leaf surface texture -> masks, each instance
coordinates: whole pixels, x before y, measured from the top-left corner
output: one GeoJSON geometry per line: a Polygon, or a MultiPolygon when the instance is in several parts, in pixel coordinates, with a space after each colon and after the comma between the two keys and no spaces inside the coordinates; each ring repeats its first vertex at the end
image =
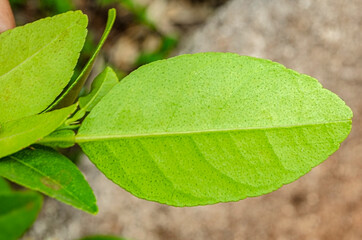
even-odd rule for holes
{"type": "Polygon", "coordinates": [[[6,32],[0,35],[0,123],[22,118],[39,113],[48,107],[62,91],[69,81],[72,75],[86,36],[87,17],[79,11],[61,14],[50,18],[46,18],[6,32]]]}
{"type": "Polygon", "coordinates": [[[80,107],[79,111],[76,112],[73,117],[67,120],[67,123],[71,123],[83,118],[86,113],[91,111],[94,107],[112,88],[119,82],[116,74],[109,66],[93,80],[90,93],[85,96],[79,98],[79,103],[80,107]]]}
{"type": "Polygon", "coordinates": [[[55,101],[49,108],[50,109],[55,108],[59,108],[63,107],[68,106],[74,103],[80,92],[92,69],[95,61],[111,30],[113,26],[116,16],[116,10],[111,8],[108,12],[108,18],[106,26],[103,34],[93,54],[89,60],[86,65],[82,70],[80,74],[75,81],[70,84],[70,85],[62,95],[62,96],[55,101]]]}
{"type": "Polygon", "coordinates": [[[91,160],[108,178],[138,197],[176,206],[192,206],[239,200],[247,197],[258,196],[272,191],[304,175],[338,149],[340,144],[348,135],[351,129],[352,112],[338,96],[322,87],[316,79],[296,72],[271,61],[228,53],[201,53],[192,55],[185,55],[152,63],[136,70],[114,87],[88,115],[80,129],[76,140],[91,160]]]}
{"type": "Polygon", "coordinates": [[[32,144],[51,133],[61,125],[70,115],[76,108],[76,104],[68,107],[41,114],[34,115],[17,120],[7,122],[1,126],[0,131],[0,158],[9,155],[18,151],[32,144]]]}
{"type": "Polygon", "coordinates": [[[96,200],[91,188],[78,168],[68,158],[49,148],[40,149],[39,147],[34,149],[26,149],[0,160],[0,176],[4,177],[14,182],[31,189],[36,190],[65,203],[94,214],[97,210],[96,200]]]}
{"type": "Polygon", "coordinates": [[[96,77],[92,83],[91,89],[90,93],[83,97],[79,97],[79,102],[80,108],[85,109],[85,112],[86,111],[90,112],[99,101],[118,83],[118,78],[115,72],[110,67],[106,67],[103,72],[102,72],[96,77]]]}

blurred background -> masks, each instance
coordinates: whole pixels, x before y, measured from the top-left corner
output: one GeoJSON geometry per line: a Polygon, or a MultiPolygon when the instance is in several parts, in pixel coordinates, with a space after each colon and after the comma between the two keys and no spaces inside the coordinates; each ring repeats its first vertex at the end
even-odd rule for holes
{"type": "Polygon", "coordinates": [[[143,64],[183,53],[210,51],[235,52],[240,54],[266,58],[279,62],[290,68],[317,78],[324,86],[342,97],[354,112],[352,133],[337,152],[322,164],[300,179],[270,194],[237,202],[190,208],[176,208],[136,198],[106,179],[84,156],[77,162],[96,194],[100,210],[98,216],[92,216],[51,199],[47,198],[38,219],[22,240],[35,239],[70,240],[92,234],[110,234],[136,240],[227,239],[278,239],[282,240],[297,239],[355,240],[362,239],[362,98],[362,1],[358,0],[186,0],[11,0],[17,24],[21,25],[48,16],[74,9],[80,9],[89,16],[89,34],[78,69],[82,67],[91,54],[101,35],[107,19],[107,10],[112,7],[117,8],[117,19],[113,30],[97,62],[94,72],[101,70],[106,63],[115,68],[121,77],[143,64]]]}
{"type": "MultiPolygon", "coordinates": [[[[102,34],[107,20],[107,14],[109,8],[117,8],[117,19],[111,35],[104,49],[103,57],[107,62],[120,71],[126,74],[139,66],[152,61],[166,58],[175,48],[182,37],[204,23],[209,16],[220,6],[228,0],[111,0],[10,0],[11,4],[13,8],[18,26],[45,17],[50,16],[71,10],[81,10],[88,15],[89,21],[89,35],[83,53],[83,61],[87,60],[90,56],[102,34]]],[[[79,62],[81,67],[83,62],[79,62]]]]}

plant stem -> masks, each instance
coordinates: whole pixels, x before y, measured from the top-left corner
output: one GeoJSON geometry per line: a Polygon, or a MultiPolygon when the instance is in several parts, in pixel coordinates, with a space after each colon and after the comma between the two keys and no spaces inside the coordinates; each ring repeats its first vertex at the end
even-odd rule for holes
{"type": "Polygon", "coordinates": [[[59,143],[68,143],[75,144],[75,136],[47,136],[41,139],[36,142],[38,144],[42,144],[59,143]]]}

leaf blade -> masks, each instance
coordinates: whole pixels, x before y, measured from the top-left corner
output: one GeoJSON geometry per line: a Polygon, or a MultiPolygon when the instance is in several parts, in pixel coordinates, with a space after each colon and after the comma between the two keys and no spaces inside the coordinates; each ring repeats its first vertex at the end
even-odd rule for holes
{"type": "Polygon", "coordinates": [[[0,178],[0,194],[5,193],[11,193],[11,189],[10,186],[6,180],[2,178],[0,178]]]}
{"type": "Polygon", "coordinates": [[[80,171],[68,158],[49,148],[40,149],[40,148],[33,149],[35,150],[26,149],[13,155],[3,158],[0,162],[0,176],[4,177],[10,180],[26,187],[43,193],[58,200],[90,213],[95,214],[98,210],[95,197],[89,185],[80,171]]]}
{"type": "Polygon", "coordinates": [[[30,116],[19,120],[10,121],[2,125],[0,133],[0,158],[1,158],[16,152],[34,143],[38,140],[46,136],[52,132],[57,128],[75,111],[77,105],[73,105],[66,108],[61,109],[37,115],[30,116]]]}
{"type": "Polygon", "coordinates": [[[42,197],[40,194],[33,192],[29,192],[19,193],[15,192],[10,194],[0,194],[0,239],[4,239],[15,240],[19,238],[31,225],[35,220],[41,208],[42,204],[42,197]]]}
{"type": "Polygon", "coordinates": [[[93,80],[90,93],[85,96],[79,98],[78,102],[79,102],[80,109],[76,112],[72,118],[68,119],[66,123],[71,123],[77,121],[82,118],[83,118],[86,113],[91,111],[94,107],[112,88],[119,82],[116,74],[111,67],[107,67],[93,80]]]}
{"type": "Polygon", "coordinates": [[[79,11],[57,15],[51,18],[46,18],[6,32],[0,35],[0,107],[1,111],[0,118],[0,123],[17,119],[36,114],[42,111],[50,105],[68,83],[71,77],[86,35],[87,17],[79,11]]]}
{"type": "Polygon", "coordinates": [[[85,120],[78,133],[76,140],[95,165],[110,179],[133,194],[141,198],[177,206],[192,206],[239,200],[249,196],[256,196],[270,192],[302,176],[324,160],[335,151],[350,132],[352,112],[338,96],[321,87],[317,80],[290,70],[281,65],[270,61],[226,53],[203,53],[192,55],[185,55],[149,64],[133,72],[114,88],[110,92],[92,111],[85,120]]]}
{"type": "Polygon", "coordinates": [[[91,87],[91,92],[85,96],[79,98],[79,103],[80,107],[84,109],[88,112],[90,112],[94,107],[112,88],[119,82],[116,74],[111,67],[106,67],[94,80],[91,87]]]}
{"type": "Polygon", "coordinates": [[[96,59],[112,28],[116,17],[116,13],[115,9],[110,9],[108,13],[108,18],[104,32],[97,46],[95,51],[80,74],[76,79],[56,101],[50,106],[49,106],[48,110],[64,107],[73,104],[82,88],[92,69],[94,63],[96,59]]]}

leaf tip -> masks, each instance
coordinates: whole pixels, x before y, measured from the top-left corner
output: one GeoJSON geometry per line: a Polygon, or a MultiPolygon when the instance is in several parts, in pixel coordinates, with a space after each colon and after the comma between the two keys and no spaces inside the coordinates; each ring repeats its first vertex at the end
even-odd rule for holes
{"type": "Polygon", "coordinates": [[[114,17],[116,16],[116,9],[114,8],[112,8],[108,10],[108,16],[113,18],[114,17]]]}
{"type": "Polygon", "coordinates": [[[90,208],[86,210],[87,212],[93,215],[97,215],[98,214],[98,210],[99,210],[97,205],[95,202],[94,205],[90,206],[90,208]]]}

